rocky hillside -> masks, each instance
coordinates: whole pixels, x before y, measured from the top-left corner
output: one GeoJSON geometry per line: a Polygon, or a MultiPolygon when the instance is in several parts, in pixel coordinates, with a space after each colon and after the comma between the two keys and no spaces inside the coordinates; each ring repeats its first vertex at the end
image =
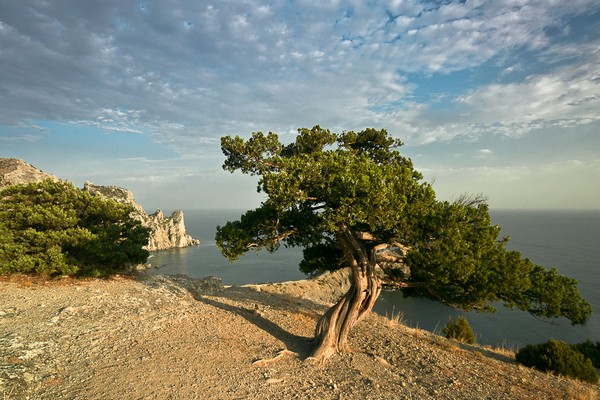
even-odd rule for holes
{"type": "Polygon", "coordinates": [[[549,399],[598,400],[600,386],[542,373],[516,364],[512,353],[473,345],[465,345],[373,314],[355,327],[350,337],[351,354],[334,356],[324,366],[307,359],[314,344],[310,341],[317,321],[327,307],[307,298],[310,291],[313,298],[327,298],[317,292],[320,286],[328,293],[331,287],[315,282],[300,281],[277,285],[275,293],[267,293],[268,287],[223,287],[218,278],[194,279],[184,276],[161,276],[141,273],[133,279],[118,276],[111,279],[76,281],[69,279],[49,282],[16,276],[0,279],[0,399],[72,400],[139,399],[321,399],[325,400],[402,399],[427,400],[478,399],[549,399]]]}
{"type": "Polygon", "coordinates": [[[132,206],[134,210],[133,216],[144,225],[152,229],[149,242],[147,249],[153,251],[175,248],[185,247],[199,244],[198,240],[192,238],[186,231],[183,212],[179,210],[174,211],[170,217],[165,216],[161,209],[152,214],[147,214],[139,204],[134,199],[133,195],[129,190],[114,186],[99,186],[87,181],[84,186],[84,189],[94,195],[110,198],[118,202],[132,206]]]}
{"type": "MultiPolygon", "coordinates": [[[[83,189],[95,195],[100,195],[106,198],[110,198],[118,202],[134,206],[134,217],[140,221],[146,226],[152,228],[147,249],[153,251],[189,246],[199,244],[198,240],[192,238],[186,231],[183,212],[177,209],[170,217],[166,217],[160,209],[152,214],[147,214],[139,204],[135,201],[132,193],[128,190],[114,186],[99,186],[86,182],[83,189]]],[[[46,173],[19,159],[11,158],[0,158],[0,189],[11,185],[37,182],[47,179],[59,180],[54,176],[46,173]]]]}
{"type": "Polygon", "coordinates": [[[0,158],[0,189],[9,186],[17,184],[23,184],[41,181],[47,179],[57,180],[57,178],[38,169],[20,159],[10,158],[0,158]]]}

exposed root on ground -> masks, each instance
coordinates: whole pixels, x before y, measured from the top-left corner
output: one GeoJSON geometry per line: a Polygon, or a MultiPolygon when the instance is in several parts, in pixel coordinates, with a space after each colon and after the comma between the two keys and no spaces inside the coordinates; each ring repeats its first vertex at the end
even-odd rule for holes
{"type": "Polygon", "coordinates": [[[252,365],[261,367],[273,362],[277,361],[282,358],[286,355],[291,355],[298,356],[298,353],[291,351],[287,349],[282,349],[284,350],[279,351],[275,357],[268,359],[261,359],[253,362],[252,365]]]}

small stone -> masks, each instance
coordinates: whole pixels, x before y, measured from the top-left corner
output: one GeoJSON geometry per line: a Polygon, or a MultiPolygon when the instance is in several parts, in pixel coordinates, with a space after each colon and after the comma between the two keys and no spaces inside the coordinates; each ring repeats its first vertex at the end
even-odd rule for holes
{"type": "Polygon", "coordinates": [[[27,384],[31,384],[35,379],[35,378],[34,374],[28,372],[24,372],[23,374],[23,378],[27,384]]]}
{"type": "Polygon", "coordinates": [[[266,382],[270,384],[274,384],[283,382],[285,380],[281,378],[268,378],[266,382]]]}

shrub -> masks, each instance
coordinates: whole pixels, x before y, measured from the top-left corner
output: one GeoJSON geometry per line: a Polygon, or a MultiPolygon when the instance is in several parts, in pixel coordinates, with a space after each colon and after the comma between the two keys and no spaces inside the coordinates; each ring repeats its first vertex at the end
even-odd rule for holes
{"type": "Polygon", "coordinates": [[[576,350],[570,345],[561,341],[551,339],[546,343],[524,346],[516,355],[517,362],[529,367],[533,367],[544,372],[549,371],[556,374],[574,378],[595,384],[598,380],[598,375],[590,360],[576,350]]]}
{"type": "Polygon", "coordinates": [[[50,180],[26,185],[14,185],[0,191],[0,274],[20,273],[45,275],[50,277],[64,275],[91,276],[107,276],[128,265],[144,262],[149,254],[143,247],[148,241],[149,230],[129,216],[133,208],[112,201],[93,196],[67,182],[54,182],[50,180]]]}
{"type": "Polygon", "coordinates": [[[467,320],[464,316],[459,316],[455,321],[450,318],[443,330],[444,333],[447,338],[454,339],[466,343],[471,344],[475,342],[475,336],[467,320]]]}
{"type": "Polygon", "coordinates": [[[573,345],[572,346],[574,349],[583,354],[583,355],[591,360],[593,366],[600,369],[600,342],[593,343],[591,340],[587,340],[587,341],[573,345]]]}

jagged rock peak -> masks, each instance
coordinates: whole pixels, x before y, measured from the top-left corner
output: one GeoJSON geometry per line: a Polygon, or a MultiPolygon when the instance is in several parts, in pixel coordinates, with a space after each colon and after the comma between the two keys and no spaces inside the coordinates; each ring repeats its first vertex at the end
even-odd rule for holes
{"type": "Polygon", "coordinates": [[[132,192],[126,189],[115,186],[103,186],[95,185],[90,182],[85,182],[84,189],[92,194],[115,200],[117,202],[133,206],[134,210],[132,216],[141,222],[144,226],[149,227],[151,231],[147,248],[150,251],[164,250],[164,249],[185,247],[200,244],[199,240],[193,239],[186,231],[183,212],[180,210],[175,210],[170,217],[166,217],[162,210],[158,209],[152,214],[147,214],[143,209],[140,204],[135,201],[132,192]]]}
{"type": "Polygon", "coordinates": [[[34,167],[30,164],[20,159],[12,158],[0,158],[0,189],[13,185],[20,184],[25,184],[38,182],[47,179],[58,180],[58,178],[52,175],[46,173],[34,167]]]}

